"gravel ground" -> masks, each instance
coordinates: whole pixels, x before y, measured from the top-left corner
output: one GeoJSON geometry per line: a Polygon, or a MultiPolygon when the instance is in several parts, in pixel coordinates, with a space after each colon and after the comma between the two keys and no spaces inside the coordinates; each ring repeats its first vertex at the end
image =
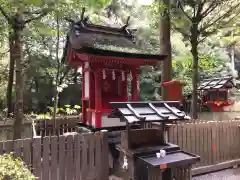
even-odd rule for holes
{"type": "MultiPolygon", "coordinates": [[[[240,180],[240,168],[236,169],[229,169],[217,172],[207,174],[199,176],[197,176],[193,177],[193,180],[240,180]]],[[[121,178],[117,178],[117,177],[112,176],[108,179],[111,180],[122,180],[121,178]]]]}

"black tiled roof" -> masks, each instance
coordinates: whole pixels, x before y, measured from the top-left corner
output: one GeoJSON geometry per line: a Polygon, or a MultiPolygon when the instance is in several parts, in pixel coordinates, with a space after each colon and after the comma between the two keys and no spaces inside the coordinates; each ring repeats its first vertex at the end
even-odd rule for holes
{"type": "Polygon", "coordinates": [[[132,35],[132,31],[125,28],[116,28],[92,24],[85,21],[72,22],[71,28],[68,34],[68,41],[73,49],[79,52],[84,52],[89,54],[107,56],[127,57],[148,59],[163,60],[165,57],[165,55],[158,55],[158,52],[151,52],[150,50],[146,49],[139,48],[134,41],[135,37],[132,35]]]}
{"type": "Polygon", "coordinates": [[[92,26],[95,28],[89,28],[89,24],[79,23],[78,24],[74,24],[71,28],[70,35],[70,40],[73,44],[73,48],[78,49],[79,49],[83,46],[87,47],[102,48],[104,49],[114,47],[123,47],[136,48],[137,50],[137,47],[133,40],[133,36],[130,34],[125,33],[114,29],[108,29],[106,30],[102,28],[98,28],[98,26],[92,26]]]}
{"type": "Polygon", "coordinates": [[[205,80],[201,82],[200,87],[199,85],[198,90],[207,90],[212,89],[227,88],[232,88],[234,85],[232,79],[234,78],[230,77],[224,77],[226,78],[221,78],[205,79],[205,80]]]}
{"type": "Polygon", "coordinates": [[[153,102],[114,102],[110,103],[113,109],[114,109],[112,113],[108,116],[111,117],[117,117],[130,123],[133,123],[143,121],[152,122],[173,121],[177,121],[190,119],[190,117],[185,114],[185,112],[179,110],[180,104],[179,102],[171,101],[173,102],[165,101],[155,101],[153,102]]]}

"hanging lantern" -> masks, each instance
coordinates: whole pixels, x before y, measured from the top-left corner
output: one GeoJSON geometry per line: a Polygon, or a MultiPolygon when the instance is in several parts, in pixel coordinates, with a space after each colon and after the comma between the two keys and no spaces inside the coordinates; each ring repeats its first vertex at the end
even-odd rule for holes
{"type": "Polygon", "coordinates": [[[112,74],[112,79],[115,80],[116,78],[115,71],[113,69],[112,74]]]}
{"type": "Polygon", "coordinates": [[[125,74],[123,70],[121,76],[122,74],[122,81],[125,81],[125,74]]]}
{"type": "Polygon", "coordinates": [[[103,70],[103,78],[105,81],[106,77],[106,72],[104,68],[103,70]]]}

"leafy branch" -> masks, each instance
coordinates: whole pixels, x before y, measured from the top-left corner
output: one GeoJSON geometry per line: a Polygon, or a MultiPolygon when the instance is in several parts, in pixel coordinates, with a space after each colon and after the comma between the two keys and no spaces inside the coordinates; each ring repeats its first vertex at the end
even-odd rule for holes
{"type": "MultiPolygon", "coordinates": [[[[37,16],[33,16],[32,18],[26,20],[22,23],[20,24],[24,24],[23,25],[31,22],[35,20],[36,20],[40,19],[48,14],[51,10],[52,9],[46,8],[45,9],[39,10],[35,12],[31,13],[32,12],[23,12],[23,14],[31,14],[31,15],[35,14],[36,15],[37,13],[37,16]]],[[[17,18],[12,17],[9,15],[7,13],[1,5],[0,7],[0,11],[4,17],[5,17],[9,24],[13,25],[12,26],[17,23],[20,23],[15,19],[17,18]]]]}
{"type": "MultiPolygon", "coordinates": [[[[218,27],[221,23],[221,20],[225,19],[231,15],[233,11],[239,8],[240,7],[240,3],[239,2],[236,6],[232,6],[226,11],[228,12],[226,12],[222,15],[217,18],[213,21],[200,29],[201,32],[203,32],[207,30],[207,29],[211,27],[217,23],[218,23],[217,25],[218,27]]],[[[234,17],[229,20],[227,21],[230,21],[236,17],[234,17]]],[[[213,9],[212,7],[212,10],[213,12],[216,7],[213,9]]],[[[239,14],[240,12],[236,13],[239,14]]]]}
{"type": "Polygon", "coordinates": [[[48,9],[44,9],[43,9],[41,14],[40,12],[40,14],[29,19],[24,22],[24,24],[30,23],[31,22],[42,18],[48,14],[49,10],[48,9]]]}
{"type": "Polygon", "coordinates": [[[181,10],[187,18],[191,21],[192,19],[187,13],[184,9],[183,3],[179,0],[178,1],[178,5],[181,10]]]}
{"type": "Polygon", "coordinates": [[[6,12],[3,8],[4,7],[0,6],[0,11],[4,17],[5,17],[9,24],[13,24],[13,20],[6,12]]]}

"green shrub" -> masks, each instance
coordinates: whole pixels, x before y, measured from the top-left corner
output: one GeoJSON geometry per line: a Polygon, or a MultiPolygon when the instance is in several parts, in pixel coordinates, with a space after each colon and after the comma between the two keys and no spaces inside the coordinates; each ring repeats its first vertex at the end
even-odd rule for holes
{"type": "Polygon", "coordinates": [[[12,157],[12,154],[5,154],[0,156],[0,180],[35,180],[35,178],[32,174],[31,172],[23,162],[21,159],[12,157]]]}

